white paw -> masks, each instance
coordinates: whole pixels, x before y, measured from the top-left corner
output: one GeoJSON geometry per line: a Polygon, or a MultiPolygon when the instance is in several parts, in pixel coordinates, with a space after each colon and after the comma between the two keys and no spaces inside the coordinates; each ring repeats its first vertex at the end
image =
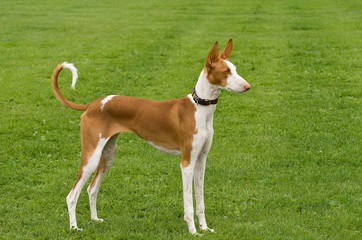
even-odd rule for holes
{"type": "Polygon", "coordinates": [[[191,233],[193,236],[203,236],[203,234],[201,234],[196,231],[191,233]]]}
{"type": "Polygon", "coordinates": [[[84,230],[81,228],[76,227],[78,226],[72,226],[71,225],[70,230],[75,231],[77,231],[80,232],[84,230]]]}
{"type": "Polygon", "coordinates": [[[200,226],[200,230],[205,231],[206,231],[210,232],[215,233],[215,230],[207,227],[205,228],[201,228],[200,226]]]}
{"type": "Polygon", "coordinates": [[[97,222],[104,222],[104,219],[98,218],[99,217],[95,218],[90,219],[97,222]]]}

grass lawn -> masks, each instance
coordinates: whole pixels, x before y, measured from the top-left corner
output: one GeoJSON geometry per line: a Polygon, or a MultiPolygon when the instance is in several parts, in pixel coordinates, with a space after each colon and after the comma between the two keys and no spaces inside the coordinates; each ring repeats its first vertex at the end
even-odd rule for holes
{"type": "Polygon", "coordinates": [[[201,239],[362,239],[362,39],[362,1],[291,0],[287,1],[146,1],[49,1],[0,1],[0,239],[199,239],[189,235],[183,219],[182,185],[178,158],[160,153],[134,135],[124,134],[119,139],[116,160],[102,184],[98,200],[98,212],[104,223],[91,223],[88,197],[84,188],[77,209],[78,224],[84,232],[70,232],[65,198],[76,180],[80,158],[79,119],[81,113],[61,106],[52,93],[50,75],[57,64],[66,61],[75,63],[80,75],[76,91],[71,91],[70,72],[62,72],[59,85],[67,98],[78,103],[88,103],[104,95],[115,94],[162,100],[183,97],[192,91],[207,55],[216,39],[223,48],[230,36],[234,41],[234,50],[230,60],[238,67],[238,72],[252,85],[251,90],[242,96],[224,91],[221,95],[214,119],[215,135],[206,170],[205,191],[206,213],[209,226],[217,233],[206,233],[201,239]]]}

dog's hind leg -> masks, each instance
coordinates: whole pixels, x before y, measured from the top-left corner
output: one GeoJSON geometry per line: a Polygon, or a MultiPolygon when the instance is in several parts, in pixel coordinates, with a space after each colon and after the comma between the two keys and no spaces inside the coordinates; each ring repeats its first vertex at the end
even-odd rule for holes
{"type": "Polygon", "coordinates": [[[66,199],[68,210],[70,222],[70,229],[74,229],[79,230],[77,225],[76,218],[76,205],[80,194],[84,186],[93,172],[95,171],[99,164],[103,149],[107,142],[109,138],[102,138],[101,134],[98,135],[98,140],[94,135],[88,134],[84,134],[82,131],[82,160],[79,172],[78,177],[72,189],[68,195],[66,199]],[[93,140],[91,137],[89,136],[93,136],[93,140]],[[84,138],[89,137],[86,139],[84,138]]]}
{"type": "Polygon", "coordinates": [[[103,222],[103,219],[98,218],[97,212],[96,205],[97,198],[100,185],[103,178],[107,172],[114,160],[116,148],[116,144],[119,133],[110,138],[106,144],[103,149],[101,158],[99,163],[95,174],[91,183],[87,189],[88,195],[89,195],[89,199],[91,214],[91,219],[96,221],[103,222]]]}

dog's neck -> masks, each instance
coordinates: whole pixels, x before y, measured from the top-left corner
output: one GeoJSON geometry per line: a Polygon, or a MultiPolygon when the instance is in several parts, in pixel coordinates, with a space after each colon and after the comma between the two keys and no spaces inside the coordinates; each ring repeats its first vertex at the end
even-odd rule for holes
{"type": "Polygon", "coordinates": [[[196,92],[199,98],[210,100],[217,99],[219,96],[220,92],[220,88],[217,86],[210,84],[207,78],[207,74],[206,71],[203,70],[200,75],[196,84],[195,89],[196,92]]]}

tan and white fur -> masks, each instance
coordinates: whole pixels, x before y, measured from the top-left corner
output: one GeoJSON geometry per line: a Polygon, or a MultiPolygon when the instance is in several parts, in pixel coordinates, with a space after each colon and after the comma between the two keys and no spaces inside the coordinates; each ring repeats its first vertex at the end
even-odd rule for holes
{"type": "MultiPolygon", "coordinates": [[[[91,219],[97,221],[103,221],[97,214],[96,204],[97,196],[102,179],[114,160],[117,139],[120,133],[127,132],[133,132],[157,148],[168,153],[181,154],[181,164],[184,205],[184,217],[190,233],[197,234],[194,219],[194,212],[192,192],[194,184],[196,199],[196,212],[201,230],[214,232],[214,230],[208,227],[205,217],[204,192],[204,179],[206,160],[213,139],[213,115],[217,104],[211,104],[207,106],[199,104],[191,94],[179,99],[158,102],[131,97],[110,95],[99,99],[89,104],[77,104],[69,101],[61,93],[58,86],[58,75],[64,68],[72,71],[72,87],[74,88],[78,77],[76,68],[71,64],[65,62],[55,68],[52,78],[52,84],[55,95],[63,105],[76,110],[85,111],[81,117],[81,134],[82,158],[78,175],[75,184],[66,198],[68,209],[71,229],[79,229],[76,220],[76,206],[80,193],[91,175],[95,172],[93,179],[87,189],[90,205],[91,219]]],[[[218,99],[221,88],[240,93],[247,91],[251,87],[244,79],[237,74],[235,66],[229,60],[232,49],[232,40],[230,38],[225,49],[219,55],[219,47],[216,41],[207,58],[205,66],[200,75],[195,87],[195,91],[200,99],[218,99]]]]}

